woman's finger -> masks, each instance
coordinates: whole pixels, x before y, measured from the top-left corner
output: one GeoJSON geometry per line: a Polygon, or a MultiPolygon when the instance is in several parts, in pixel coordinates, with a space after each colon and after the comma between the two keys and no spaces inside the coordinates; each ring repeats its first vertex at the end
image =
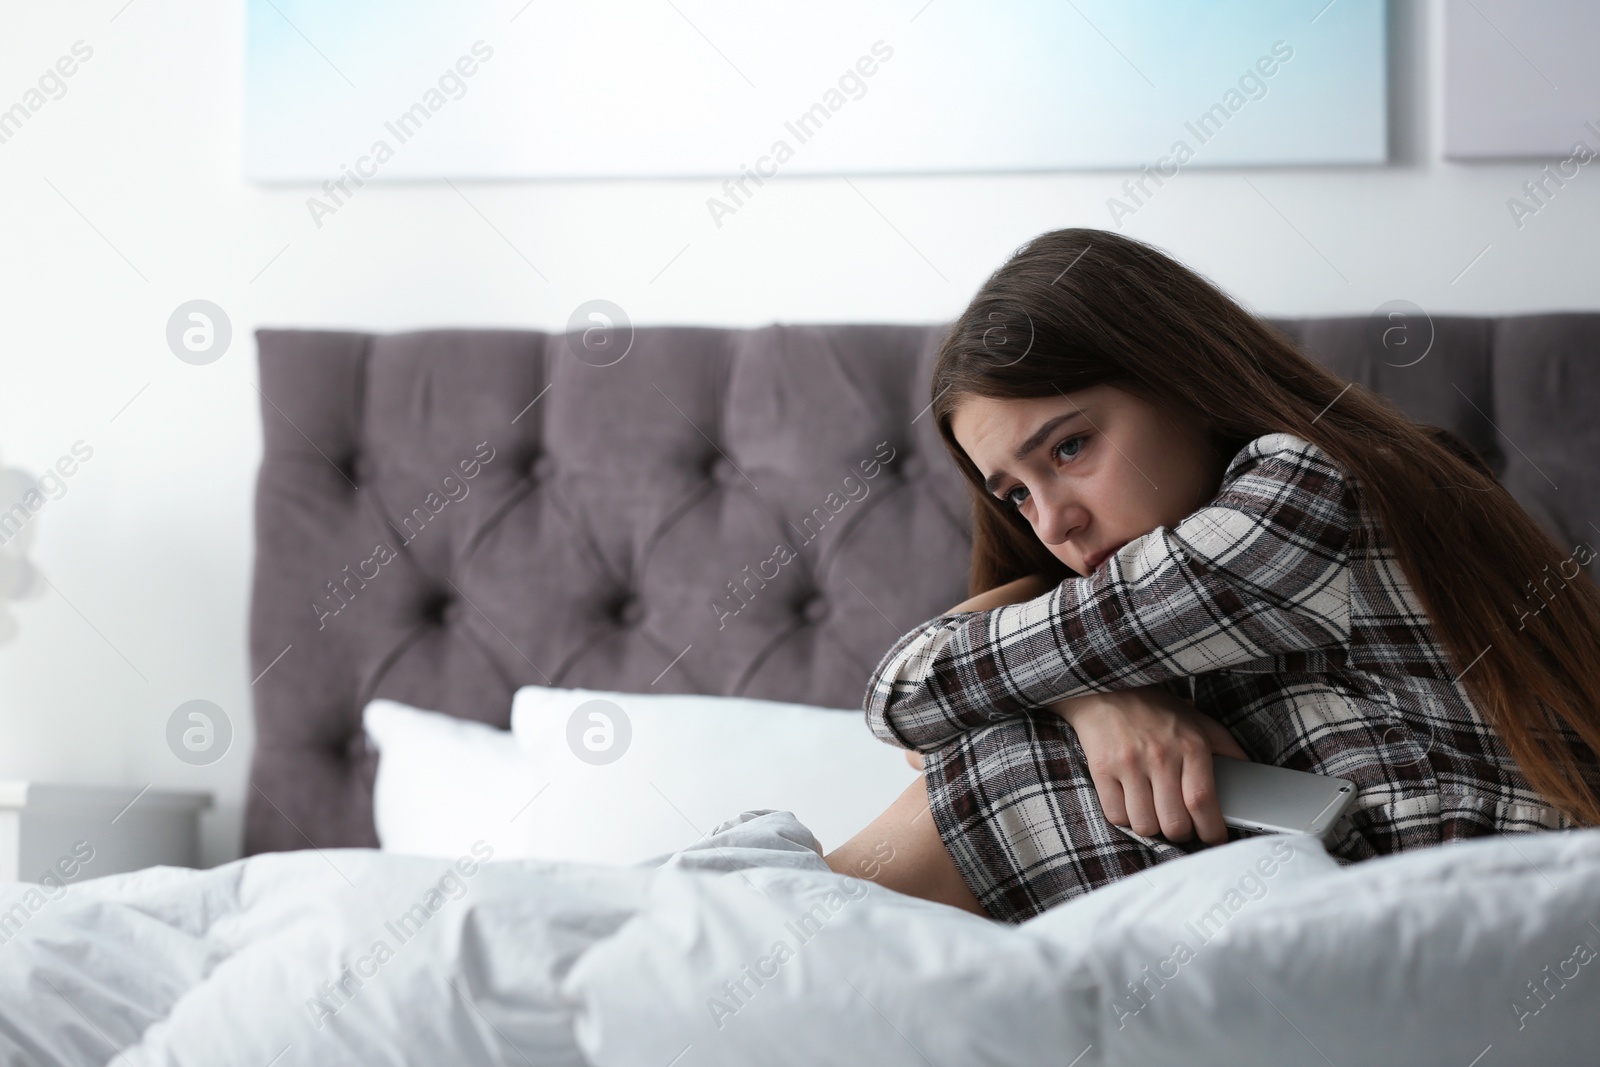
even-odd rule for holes
{"type": "Polygon", "coordinates": [[[1156,811],[1161,827],[1161,833],[1170,841],[1176,842],[1188,840],[1193,833],[1194,825],[1185,802],[1184,785],[1181,768],[1175,765],[1158,773],[1151,779],[1156,811]]]}
{"type": "Polygon", "coordinates": [[[1228,730],[1215,720],[1201,713],[1197,718],[1198,722],[1212,753],[1243,760],[1250,761],[1249,757],[1228,730]]]}
{"type": "Polygon", "coordinates": [[[1182,775],[1185,806],[1191,816],[1200,839],[1210,845],[1219,845],[1227,842],[1227,831],[1215,786],[1213,767],[1210,754],[1201,753],[1197,757],[1185,760],[1182,775]]]}
{"type": "Polygon", "coordinates": [[[1091,767],[1090,772],[1103,813],[1107,821],[1115,825],[1127,826],[1129,820],[1122,786],[1116,778],[1098,773],[1091,767]]]}
{"type": "Polygon", "coordinates": [[[1149,780],[1141,776],[1134,776],[1121,782],[1123,796],[1127,811],[1129,828],[1142,836],[1153,836],[1160,832],[1160,824],[1157,818],[1149,780]]]}

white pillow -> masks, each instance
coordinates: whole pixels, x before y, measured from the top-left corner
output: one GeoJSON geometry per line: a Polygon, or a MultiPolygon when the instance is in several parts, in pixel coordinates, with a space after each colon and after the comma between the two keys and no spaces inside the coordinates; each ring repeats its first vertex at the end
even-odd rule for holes
{"type": "Polygon", "coordinates": [[[473,843],[481,839],[491,845],[497,858],[525,858],[531,855],[528,833],[517,814],[547,781],[521,750],[509,731],[384,699],[370,701],[362,712],[365,731],[380,755],[374,790],[374,818],[381,847],[387,851],[451,858],[468,854],[473,843]]]}
{"type": "Polygon", "coordinates": [[[515,694],[513,732],[380,698],[369,702],[362,715],[367,734],[380,756],[374,790],[374,817],[380,845],[385,851],[450,858],[464,854],[480,839],[494,847],[496,857],[632,864],[678,850],[714,826],[748,810],[792,810],[829,850],[841,844],[889,805],[919,775],[905,764],[903,750],[880,743],[867,731],[860,712],[741,698],[629,694],[529,686],[515,694]],[[605,741],[603,724],[581,718],[573,745],[567,741],[567,723],[580,705],[594,699],[611,701],[612,748],[599,754],[584,746],[584,731],[595,745],[605,741]],[[595,758],[620,753],[609,765],[584,762],[576,752],[595,758]]]}
{"type": "Polygon", "coordinates": [[[688,846],[717,825],[745,811],[790,810],[829,850],[838,847],[884,810],[920,774],[905,763],[904,750],[880,742],[868,731],[861,709],[833,709],[755,699],[692,695],[644,694],[528,686],[515,692],[511,732],[548,787],[523,815],[535,855],[592,862],[637,863],[688,846]]]}

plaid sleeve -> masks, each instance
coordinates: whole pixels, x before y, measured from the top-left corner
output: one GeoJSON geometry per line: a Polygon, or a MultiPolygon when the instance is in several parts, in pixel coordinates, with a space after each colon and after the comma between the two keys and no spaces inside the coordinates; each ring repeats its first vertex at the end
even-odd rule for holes
{"type": "Polygon", "coordinates": [[[1289,653],[1349,647],[1349,540],[1355,511],[1345,476],[1316,445],[1282,432],[1252,440],[1230,463],[1218,496],[1173,528],[1159,527],[1123,547],[1090,577],[1071,578],[1033,600],[984,611],[945,613],[901,638],[881,660],[867,689],[865,708],[868,725],[880,740],[925,752],[937,749],[963,733],[1027,713],[1063,697],[1142,686],[1289,653]]]}

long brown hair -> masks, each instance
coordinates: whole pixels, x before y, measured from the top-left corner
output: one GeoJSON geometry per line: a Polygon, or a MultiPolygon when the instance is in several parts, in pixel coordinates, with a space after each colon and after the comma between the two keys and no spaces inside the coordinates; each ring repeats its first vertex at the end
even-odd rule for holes
{"type": "Polygon", "coordinates": [[[1215,444],[1228,457],[1257,436],[1284,431],[1316,444],[1353,476],[1468,692],[1533,787],[1578,824],[1600,825],[1600,795],[1583,771],[1600,749],[1600,588],[1582,571],[1535,613],[1520,612],[1526,581],[1570,559],[1458,438],[1412,419],[1386,399],[1329,371],[1200,275],[1150,245],[1108,231],[1074,228],[1045,233],[1028,242],[990,276],[942,340],[932,377],[932,409],[944,444],[966,479],[974,502],[975,539],[969,581],[972,595],[1035,572],[1059,581],[1075,575],[1038,540],[1025,517],[982,489],[982,474],[953,437],[951,415],[965,397],[1038,398],[1111,383],[1160,403],[1205,413],[1217,428],[1215,444]],[[1582,740],[1563,740],[1563,725],[1582,740]]]}

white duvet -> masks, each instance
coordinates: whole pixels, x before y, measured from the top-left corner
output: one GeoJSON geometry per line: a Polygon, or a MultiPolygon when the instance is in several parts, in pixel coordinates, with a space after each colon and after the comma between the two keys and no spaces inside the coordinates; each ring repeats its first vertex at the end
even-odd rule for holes
{"type": "Polygon", "coordinates": [[[258,1067],[324,1064],[530,1065],[932,1065],[1265,1064],[1504,1065],[1596,1062],[1600,1030],[1600,830],[1486,839],[1341,867],[1309,836],[1251,838],[1168,863],[1011,927],[833,874],[820,860],[811,833],[788,812],[745,812],[690,849],[633,868],[485,860],[486,846],[452,863],[359,850],[260,855],[205,872],[160,868],[57,888],[0,886],[0,1056],[5,1064],[155,1064],[258,1067]]]}

